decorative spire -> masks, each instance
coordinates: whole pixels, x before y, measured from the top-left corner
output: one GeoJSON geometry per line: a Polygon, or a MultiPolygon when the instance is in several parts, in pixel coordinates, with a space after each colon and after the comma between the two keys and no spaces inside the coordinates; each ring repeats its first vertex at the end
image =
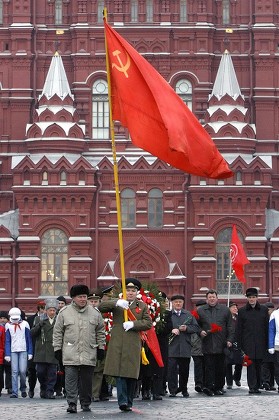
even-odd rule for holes
{"type": "Polygon", "coordinates": [[[52,98],[55,94],[63,100],[67,95],[74,99],[72,94],[70,88],[64,67],[61,57],[57,51],[56,51],[52,59],[49,69],[41,95],[40,94],[39,101],[43,95],[48,99],[52,98]]]}
{"type": "Polygon", "coordinates": [[[239,96],[243,97],[241,93],[239,85],[234,68],[231,57],[228,51],[229,50],[225,50],[220,63],[211,95],[209,95],[209,100],[213,95],[220,100],[223,96],[228,95],[232,97],[233,99],[237,99],[239,96]]]}

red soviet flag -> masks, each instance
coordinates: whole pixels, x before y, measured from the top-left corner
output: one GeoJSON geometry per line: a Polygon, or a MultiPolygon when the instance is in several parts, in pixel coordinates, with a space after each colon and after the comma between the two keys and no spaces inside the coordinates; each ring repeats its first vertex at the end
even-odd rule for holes
{"type": "Polygon", "coordinates": [[[240,240],[237,234],[236,226],[234,225],[233,224],[232,235],[232,236],[230,248],[230,255],[232,267],[234,270],[237,277],[239,281],[245,283],[246,281],[245,277],[244,276],[244,265],[249,264],[250,262],[247,258],[243,248],[240,240]]]}
{"type": "Polygon", "coordinates": [[[211,138],[193,114],[162,76],[124,39],[104,21],[111,89],[112,116],[113,120],[119,120],[129,131],[134,144],[171,165],[186,172],[204,177],[224,179],[233,176],[233,174],[211,138]]]}

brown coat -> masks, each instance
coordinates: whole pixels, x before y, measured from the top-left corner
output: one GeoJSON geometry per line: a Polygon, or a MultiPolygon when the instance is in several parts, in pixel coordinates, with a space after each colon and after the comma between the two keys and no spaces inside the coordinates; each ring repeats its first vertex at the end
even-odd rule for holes
{"type": "Polygon", "coordinates": [[[116,306],[117,299],[113,299],[101,303],[98,309],[102,312],[113,312],[113,325],[111,333],[111,338],[108,347],[104,371],[104,374],[115,377],[125,377],[138,379],[139,375],[141,359],[141,341],[139,331],[142,331],[150,329],[152,325],[152,321],[148,313],[148,309],[146,304],[140,301],[136,300],[129,307],[137,319],[134,322],[134,327],[126,332],[123,327],[124,317],[124,312],[122,308],[116,306]]]}

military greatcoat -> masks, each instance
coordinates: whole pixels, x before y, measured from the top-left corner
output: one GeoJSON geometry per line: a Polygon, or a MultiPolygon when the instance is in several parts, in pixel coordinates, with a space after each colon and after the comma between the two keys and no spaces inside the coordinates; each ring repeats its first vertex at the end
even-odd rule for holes
{"type": "Polygon", "coordinates": [[[113,312],[113,325],[111,333],[111,338],[108,347],[104,371],[104,374],[115,377],[122,377],[138,379],[139,375],[141,359],[141,349],[142,345],[139,332],[150,329],[152,325],[152,321],[148,311],[147,305],[143,302],[136,300],[129,307],[136,318],[133,328],[127,331],[125,331],[123,327],[124,317],[124,310],[116,305],[117,299],[114,299],[102,302],[98,308],[102,312],[113,312]]]}

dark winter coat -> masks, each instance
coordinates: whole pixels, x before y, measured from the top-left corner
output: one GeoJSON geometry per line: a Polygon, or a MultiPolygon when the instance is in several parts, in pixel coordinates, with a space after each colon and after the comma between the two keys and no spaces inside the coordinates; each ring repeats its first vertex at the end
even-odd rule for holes
{"type": "Polygon", "coordinates": [[[141,339],[139,333],[139,331],[149,330],[152,326],[152,321],[150,316],[148,313],[148,308],[146,304],[137,300],[132,303],[129,308],[137,319],[134,321],[134,327],[126,332],[123,327],[124,317],[124,312],[122,308],[116,306],[117,299],[101,302],[98,308],[101,312],[113,312],[113,325],[111,333],[111,337],[108,348],[105,363],[104,374],[115,377],[125,377],[138,379],[139,375],[141,359],[141,339]]]}
{"type": "Polygon", "coordinates": [[[266,353],[268,346],[268,332],[269,318],[268,309],[265,305],[260,305],[257,301],[255,308],[252,308],[250,304],[248,303],[243,307],[239,309],[238,313],[237,326],[237,342],[239,347],[252,359],[263,359],[266,353]]]}
{"type": "Polygon", "coordinates": [[[194,316],[188,311],[181,309],[181,314],[179,317],[173,310],[171,318],[172,320],[173,329],[180,328],[178,327],[182,325],[186,325],[187,327],[186,331],[180,331],[179,335],[175,336],[169,345],[169,357],[184,358],[191,358],[191,352],[192,348],[191,343],[191,335],[194,333],[199,333],[200,329],[196,320],[194,316]]]}
{"type": "Polygon", "coordinates": [[[33,362],[37,363],[41,363],[58,364],[58,362],[54,355],[53,342],[53,331],[56,319],[56,317],[51,325],[47,316],[44,320],[41,320],[39,316],[35,317],[33,326],[31,330],[31,335],[35,342],[35,350],[33,362]]]}
{"type": "Polygon", "coordinates": [[[222,304],[217,303],[213,308],[207,304],[199,307],[197,311],[199,316],[198,322],[202,330],[206,331],[208,333],[207,336],[202,338],[202,348],[203,354],[222,354],[226,346],[228,341],[232,343],[234,336],[234,330],[232,322],[232,318],[231,313],[228,307],[222,304]],[[210,333],[212,323],[216,324],[222,328],[222,330],[217,332],[210,333]]]}

